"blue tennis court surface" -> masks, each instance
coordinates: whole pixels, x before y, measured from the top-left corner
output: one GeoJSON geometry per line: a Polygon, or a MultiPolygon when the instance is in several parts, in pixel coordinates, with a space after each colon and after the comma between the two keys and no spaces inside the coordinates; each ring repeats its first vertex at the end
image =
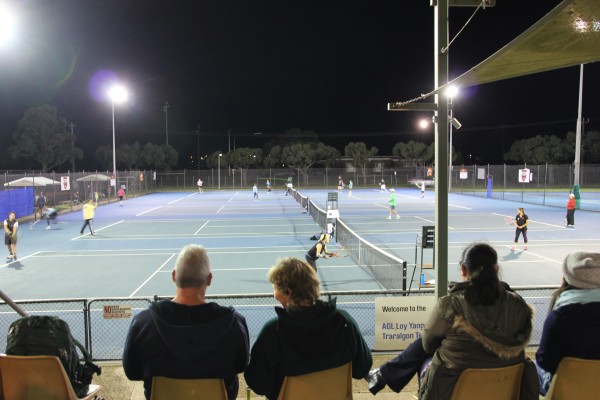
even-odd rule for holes
{"type": "MultiPolygon", "coordinates": [[[[199,243],[208,249],[215,278],[208,292],[212,295],[270,293],[272,289],[265,275],[278,257],[289,256],[301,258],[315,242],[308,239],[321,230],[292,197],[281,192],[261,193],[259,200],[253,200],[249,190],[200,193],[158,193],[127,200],[123,207],[113,204],[98,208],[94,222],[97,236],[79,235],[82,219],[80,212],[61,215],[48,231],[43,220],[29,231],[29,224],[21,224],[17,262],[0,266],[0,278],[4,290],[15,299],[169,296],[173,291],[170,274],[179,250],[188,243],[199,243]]],[[[567,253],[578,250],[597,251],[600,242],[597,238],[598,213],[576,211],[576,229],[564,228],[564,209],[525,204],[525,211],[529,216],[529,250],[510,251],[515,228],[504,223],[504,216],[513,216],[521,203],[450,194],[449,218],[449,278],[459,280],[457,262],[466,243],[477,240],[490,242],[498,251],[504,279],[513,286],[560,284],[562,260],[567,253]]],[[[428,191],[423,199],[417,189],[401,189],[397,191],[400,220],[387,220],[389,194],[373,189],[355,190],[352,196],[340,192],[338,206],[343,221],[372,244],[408,261],[410,277],[415,259],[417,241],[423,225],[434,225],[434,194],[428,191]]],[[[382,286],[347,257],[317,261],[324,291],[378,290],[382,286]]],[[[300,191],[322,207],[326,209],[327,190],[300,191]]],[[[423,262],[431,263],[432,251],[425,250],[423,262]]],[[[434,278],[435,271],[427,270],[427,279],[434,278]]],[[[335,250],[340,246],[332,242],[330,249],[335,250]]]]}

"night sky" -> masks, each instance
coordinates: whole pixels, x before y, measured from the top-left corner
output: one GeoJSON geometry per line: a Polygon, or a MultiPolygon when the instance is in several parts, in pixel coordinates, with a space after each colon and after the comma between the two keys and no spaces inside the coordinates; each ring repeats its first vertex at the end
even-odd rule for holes
{"type": "MultiPolygon", "coordinates": [[[[363,141],[380,149],[380,155],[390,155],[395,142],[414,140],[433,142],[433,131],[420,132],[415,123],[426,114],[387,111],[387,102],[407,100],[433,90],[433,12],[428,0],[346,0],[342,1],[280,0],[26,0],[9,2],[19,15],[19,34],[10,45],[0,48],[0,167],[15,169],[5,152],[17,123],[27,108],[47,103],[57,106],[59,114],[75,125],[76,145],[84,149],[85,158],[77,163],[78,169],[98,169],[93,155],[97,146],[112,144],[111,105],[104,97],[104,85],[111,76],[127,87],[131,95],[128,103],[116,106],[116,144],[139,142],[165,143],[165,102],[169,103],[168,115],[169,143],[179,151],[180,167],[190,168],[189,157],[242,146],[257,147],[290,127],[316,131],[324,142],[341,150],[348,141],[363,141]],[[200,149],[195,134],[200,126],[200,149]]],[[[481,163],[501,163],[513,140],[538,134],[556,134],[562,137],[576,127],[580,67],[573,67],[489,84],[464,90],[454,102],[455,115],[464,127],[454,133],[454,146],[464,154],[471,154],[481,163]]],[[[497,0],[496,7],[480,9],[450,49],[450,78],[456,77],[497,51],[559,4],[559,0],[497,0]]],[[[596,93],[600,85],[600,68],[597,63],[585,66],[583,116],[590,119],[585,130],[600,130],[600,100],[596,93]]],[[[476,9],[472,8],[450,8],[450,39],[454,36],[476,9]]]]}

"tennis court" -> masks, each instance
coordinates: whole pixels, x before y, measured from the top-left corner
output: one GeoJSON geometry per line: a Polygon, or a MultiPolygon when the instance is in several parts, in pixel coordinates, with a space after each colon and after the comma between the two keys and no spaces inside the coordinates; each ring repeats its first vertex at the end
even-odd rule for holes
{"type": "MultiPolygon", "coordinates": [[[[97,236],[79,235],[82,222],[80,213],[61,215],[50,231],[45,229],[45,220],[35,225],[32,231],[27,223],[20,226],[18,261],[0,266],[0,280],[6,293],[16,299],[86,298],[99,297],[169,296],[174,292],[170,274],[179,250],[187,243],[198,243],[208,248],[215,278],[209,292],[213,295],[268,293],[273,290],[265,278],[269,267],[281,256],[302,257],[314,243],[309,238],[321,229],[291,196],[285,196],[283,191],[261,192],[259,200],[253,200],[251,190],[199,193],[158,193],[128,200],[123,207],[113,204],[98,208],[94,221],[97,236]]],[[[504,279],[512,285],[556,285],[561,281],[561,261],[570,251],[599,249],[599,243],[595,229],[599,221],[599,214],[583,211],[576,212],[576,229],[564,228],[564,209],[525,204],[525,211],[530,217],[528,251],[510,251],[515,227],[504,224],[504,216],[513,216],[521,203],[450,194],[449,211],[449,260],[459,261],[461,251],[467,243],[477,240],[490,242],[498,251],[504,279]]],[[[416,189],[398,189],[397,194],[400,220],[387,220],[389,194],[375,189],[354,189],[352,197],[340,192],[338,206],[342,220],[365,240],[409,262],[409,277],[415,257],[415,245],[424,225],[434,225],[434,194],[428,191],[424,199],[416,189]]],[[[325,291],[378,290],[381,285],[348,257],[318,260],[319,272],[325,291]]],[[[327,190],[300,190],[314,202],[326,210],[327,190]]],[[[457,262],[449,265],[449,280],[459,280],[457,262]]],[[[431,263],[432,251],[426,249],[423,262],[431,263]]],[[[435,271],[425,271],[428,279],[434,278],[435,271]]],[[[335,250],[341,248],[334,241],[329,248],[335,250]]]]}

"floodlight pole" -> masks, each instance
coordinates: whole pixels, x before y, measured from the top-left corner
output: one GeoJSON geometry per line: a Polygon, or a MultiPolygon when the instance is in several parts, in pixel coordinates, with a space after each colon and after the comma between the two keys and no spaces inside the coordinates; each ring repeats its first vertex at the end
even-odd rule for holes
{"type": "Polygon", "coordinates": [[[111,97],[112,113],[112,140],[113,172],[113,176],[115,180],[115,192],[116,190],[117,183],[116,168],[116,156],[115,135],[115,99],[111,97]]]}
{"type": "MultiPolygon", "coordinates": [[[[448,178],[448,132],[449,126],[448,101],[442,98],[443,94],[438,92],[435,96],[435,103],[439,106],[435,113],[438,122],[435,126],[435,240],[434,248],[435,256],[434,265],[436,274],[435,297],[441,297],[447,294],[448,290],[448,178]]],[[[434,13],[434,54],[435,68],[434,87],[438,88],[448,83],[448,0],[437,0],[434,13]]]]}
{"type": "Polygon", "coordinates": [[[584,65],[581,63],[580,68],[579,98],[578,105],[578,115],[576,127],[576,140],[575,149],[574,172],[574,185],[579,185],[580,179],[580,164],[581,156],[580,152],[581,148],[582,130],[582,102],[583,80],[583,75],[584,65]]]}
{"type": "Polygon", "coordinates": [[[165,112],[165,123],[166,141],[166,145],[168,145],[168,115],[169,103],[167,102],[166,101],[163,107],[163,111],[165,112]]]}

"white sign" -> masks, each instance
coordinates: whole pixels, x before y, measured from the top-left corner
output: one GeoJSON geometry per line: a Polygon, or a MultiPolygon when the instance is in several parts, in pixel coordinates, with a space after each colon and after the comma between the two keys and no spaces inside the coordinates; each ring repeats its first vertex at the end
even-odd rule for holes
{"type": "Polygon", "coordinates": [[[103,319],[127,319],[132,317],[132,309],[130,305],[104,305],[103,308],[103,319]]]}
{"type": "Polygon", "coordinates": [[[111,178],[110,181],[110,186],[114,186],[112,187],[116,186],[116,180],[115,178],[111,178]]]}
{"type": "Polygon", "coordinates": [[[70,189],[70,183],[69,176],[61,176],[61,191],[69,191],[70,189]]]}
{"type": "Polygon", "coordinates": [[[521,183],[528,183],[530,182],[532,177],[531,174],[530,170],[526,168],[522,169],[519,169],[519,174],[518,181],[521,183]]]}
{"type": "Polygon", "coordinates": [[[327,217],[328,219],[333,218],[339,218],[339,210],[334,210],[331,209],[327,210],[327,217]]]}
{"type": "Polygon", "coordinates": [[[460,169],[460,171],[459,178],[462,179],[467,179],[468,177],[468,171],[465,169],[460,169]]]}
{"type": "Polygon", "coordinates": [[[485,179],[486,173],[485,168],[478,168],[477,171],[477,179],[485,179]]]}
{"type": "Polygon", "coordinates": [[[402,350],[415,340],[421,337],[430,314],[436,301],[435,296],[400,296],[396,297],[379,297],[375,299],[375,350],[402,350]]]}

